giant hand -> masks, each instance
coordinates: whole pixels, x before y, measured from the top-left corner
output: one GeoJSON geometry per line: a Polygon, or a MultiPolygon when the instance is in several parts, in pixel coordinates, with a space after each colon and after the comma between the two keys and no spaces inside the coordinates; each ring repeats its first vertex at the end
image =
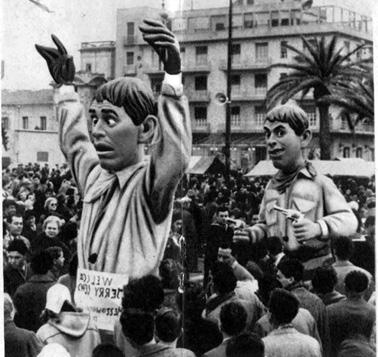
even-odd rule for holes
{"type": "Polygon", "coordinates": [[[164,70],[169,74],[177,74],[181,72],[181,68],[180,49],[179,44],[175,36],[165,25],[158,21],[145,19],[143,25],[138,27],[143,34],[143,37],[146,42],[152,46],[159,56],[164,65],[164,70]]]}
{"type": "Polygon", "coordinates": [[[75,67],[72,56],[67,54],[67,51],[64,46],[61,42],[55,35],[51,35],[52,39],[56,45],[58,49],[47,47],[41,46],[36,44],[35,46],[40,55],[46,60],[50,73],[56,83],[60,85],[65,84],[71,84],[74,79],[75,73],[75,67]]]}

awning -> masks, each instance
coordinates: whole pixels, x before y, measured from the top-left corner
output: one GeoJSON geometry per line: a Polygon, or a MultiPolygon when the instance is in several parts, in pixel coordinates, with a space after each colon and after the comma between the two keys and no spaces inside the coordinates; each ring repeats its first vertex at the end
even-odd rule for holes
{"type": "Polygon", "coordinates": [[[213,156],[192,156],[190,160],[188,168],[185,173],[192,174],[203,174],[208,172],[209,173],[220,173],[224,172],[225,168],[225,166],[217,157],[213,156]]]}
{"type": "MultiPolygon", "coordinates": [[[[365,177],[369,178],[375,174],[375,163],[371,161],[367,161],[359,159],[352,161],[346,160],[317,160],[311,161],[318,173],[326,175],[335,176],[365,177]]],[[[266,176],[273,176],[277,171],[270,160],[262,160],[249,172],[245,176],[249,177],[266,176]]]]}

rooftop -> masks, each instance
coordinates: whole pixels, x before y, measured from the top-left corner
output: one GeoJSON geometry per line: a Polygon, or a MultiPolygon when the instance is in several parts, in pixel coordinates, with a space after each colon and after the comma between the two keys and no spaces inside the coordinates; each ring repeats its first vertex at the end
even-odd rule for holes
{"type": "Polygon", "coordinates": [[[42,104],[53,104],[53,89],[44,89],[42,90],[38,90],[34,91],[30,90],[19,90],[15,91],[1,90],[1,99],[2,105],[24,105],[31,104],[29,105],[42,104]]]}

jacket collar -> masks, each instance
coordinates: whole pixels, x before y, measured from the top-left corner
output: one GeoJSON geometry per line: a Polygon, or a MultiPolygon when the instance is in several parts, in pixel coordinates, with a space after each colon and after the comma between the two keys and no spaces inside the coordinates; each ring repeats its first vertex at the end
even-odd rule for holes
{"type": "Polygon", "coordinates": [[[38,283],[42,282],[46,283],[47,282],[55,282],[55,281],[48,272],[47,274],[34,274],[34,275],[30,277],[29,282],[38,282],[38,283]]]}

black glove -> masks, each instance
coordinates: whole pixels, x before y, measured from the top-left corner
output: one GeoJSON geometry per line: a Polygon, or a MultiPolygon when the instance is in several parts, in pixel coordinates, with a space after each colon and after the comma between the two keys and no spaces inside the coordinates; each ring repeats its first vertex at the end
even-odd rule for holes
{"type": "Polygon", "coordinates": [[[61,42],[55,35],[51,35],[52,39],[56,45],[57,49],[48,47],[44,47],[36,44],[35,46],[40,55],[46,60],[50,73],[54,80],[58,84],[71,84],[74,79],[75,73],[75,67],[72,56],[67,54],[67,51],[64,46],[61,42]]]}
{"type": "Polygon", "coordinates": [[[164,65],[164,70],[169,74],[177,74],[181,72],[181,66],[180,49],[179,44],[175,36],[165,25],[158,21],[145,19],[143,25],[138,27],[143,34],[143,37],[146,42],[152,46],[159,56],[164,65]]]}

